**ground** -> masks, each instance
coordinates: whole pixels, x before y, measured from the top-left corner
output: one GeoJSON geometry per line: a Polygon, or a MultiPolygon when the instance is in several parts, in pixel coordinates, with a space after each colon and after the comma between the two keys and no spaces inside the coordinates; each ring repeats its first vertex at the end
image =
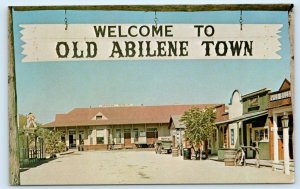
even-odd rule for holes
{"type": "Polygon", "coordinates": [[[191,184],[195,183],[199,184],[210,183],[291,183],[294,179],[294,173],[288,176],[279,171],[274,171],[270,168],[266,167],[257,168],[248,166],[244,167],[239,167],[225,166],[224,162],[220,162],[209,160],[185,160],[181,157],[174,157],[170,154],[156,154],[152,151],[95,151],[91,152],[76,152],[72,154],[65,155],[41,165],[21,172],[21,185],[42,185],[81,184],[191,184]]]}

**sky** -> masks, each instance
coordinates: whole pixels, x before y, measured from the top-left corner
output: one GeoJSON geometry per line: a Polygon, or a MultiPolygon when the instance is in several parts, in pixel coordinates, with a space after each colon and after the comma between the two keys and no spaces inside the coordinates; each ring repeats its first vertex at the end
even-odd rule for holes
{"type": "MultiPolygon", "coordinates": [[[[281,49],[279,53],[282,58],[274,60],[174,60],[96,61],[56,62],[45,62],[39,63],[33,62],[25,63],[21,62],[22,56],[22,44],[19,24],[64,24],[65,11],[13,11],[16,72],[18,114],[35,113],[38,122],[44,123],[53,121],[56,113],[66,113],[77,107],[96,107],[100,105],[114,104],[153,105],[183,104],[218,103],[228,104],[231,94],[237,88],[243,95],[264,88],[269,88],[273,91],[277,90],[285,78],[290,79],[289,42],[287,20],[287,12],[243,11],[243,24],[283,24],[280,35],[281,49]]],[[[91,23],[106,24],[110,23],[127,24],[154,24],[154,12],[114,11],[67,11],[68,22],[72,24],[83,23],[91,23]]],[[[168,23],[177,24],[239,24],[240,11],[217,11],[215,12],[190,12],[186,13],[176,12],[157,12],[158,22],[163,25],[168,23]]]]}

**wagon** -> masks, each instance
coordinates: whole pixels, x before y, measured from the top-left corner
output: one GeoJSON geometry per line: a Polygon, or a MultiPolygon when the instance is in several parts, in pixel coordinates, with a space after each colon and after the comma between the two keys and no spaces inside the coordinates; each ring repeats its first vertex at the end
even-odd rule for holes
{"type": "Polygon", "coordinates": [[[157,140],[155,144],[155,150],[156,154],[159,154],[164,153],[168,154],[172,152],[172,141],[157,140]]]}

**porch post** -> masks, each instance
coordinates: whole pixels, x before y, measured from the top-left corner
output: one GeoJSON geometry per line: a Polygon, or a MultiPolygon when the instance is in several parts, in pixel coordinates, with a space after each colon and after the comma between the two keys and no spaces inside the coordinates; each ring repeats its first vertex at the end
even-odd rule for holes
{"type": "MultiPolygon", "coordinates": [[[[286,126],[284,123],[283,125],[283,137],[284,153],[284,172],[287,176],[288,175],[290,174],[289,165],[289,133],[288,120],[288,116],[286,112],[284,112],[284,115],[282,119],[284,119],[284,116],[286,120],[287,118],[286,126]]],[[[284,120],[282,121],[284,122],[284,120]]]]}
{"type": "Polygon", "coordinates": [[[278,132],[277,121],[277,114],[273,114],[273,138],[274,148],[273,146],[274,150],[273,148],[274,154],[274,161],[272,162],[277,163],[279,162],[278,158],[279,160],[278,155],[278,134],[277,130],[278,132]]]}
{"type": "Polygon", "coordinates": [[[219,130],[217,126],[216,131],[216,141],[217,139],[216,144],[217,144],[216,146],[216,150],[218,153],[219,145],[219,130]]]}
{"type": "Polygon", "coordinates": [[[241,128],[241,137],[240,146],[244,146],[244,135],[243,128],[244,130],[243,126],[243,122],[241,122],[243,121],[239,122],[238,127],[241,128]]]}

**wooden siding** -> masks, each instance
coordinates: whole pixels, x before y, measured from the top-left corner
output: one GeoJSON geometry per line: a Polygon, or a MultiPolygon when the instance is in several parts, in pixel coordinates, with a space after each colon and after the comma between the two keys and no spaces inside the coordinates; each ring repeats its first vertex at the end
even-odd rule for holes
{"type": "Polygon", "coordinates": [[[271,101],[269,102],[269,106],[270,110],[272,108],[284,106],[289,105],[291,105],[291,98],[289,97],[290,98],[278,99],[280,100],[271,101]]]}
{"type": "Polygon", "coordinates": [[[243,114],[251,113],[265,110],[268,108],[269,100],[269,96],[266,92],[258,95],[257,94],[258,98],[258,106],[251,107],[250,104],[250,99],[254,98],[256,96],[248,97],[250,98],[243,99],[243,114]]]}

